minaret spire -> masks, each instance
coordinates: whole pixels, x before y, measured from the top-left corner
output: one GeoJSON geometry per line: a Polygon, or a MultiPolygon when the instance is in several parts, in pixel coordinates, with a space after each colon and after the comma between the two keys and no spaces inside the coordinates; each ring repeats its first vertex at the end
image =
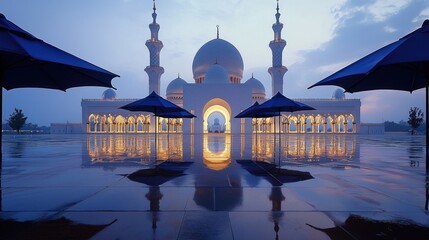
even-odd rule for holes
{"type": "Polygon", "coordinates": [[[279,1],[277,0],[277,6],[276,11],[277,9],[276,18],[276,23],[279,24],[280,13],[279,12],[279,1]]]}
{"type": "Polygon", "coordinates": [[[160,76],[164,73],[164,69],[160,65],[160,52],[163,47],[163,43],[158,38],[158,33],[160,29],[160,25],[156,21],[157,14],[156,13],[156,7],[155,0],[153,0],[153,12],[152,14],[153,22],[149,24],[149,26],[151,33],[151,38],[146,41],[146,45],[149,50],[150,54],[150,65],[145,68],[145,70],[149,77],[149,95],[153,91],[160,95],[160,76]]]}
{"type": "Polygon", "coordinates": [[[276,21],[272,27],[274,34],[274,39],[270,42],[269,46],[272,51],[272,67],[269,68],[268,71],[270,73],[272,80],[272,97],[278,92],[283,93],[283,76],[288,70],[282,63],[282,54],[283,50],[286,45],[286,41],[281,38],[281,33],[283,26],[279,19],[280,19],[279,4],[279,0],[277,0],[276,15],[275,13],[276,21]]]}

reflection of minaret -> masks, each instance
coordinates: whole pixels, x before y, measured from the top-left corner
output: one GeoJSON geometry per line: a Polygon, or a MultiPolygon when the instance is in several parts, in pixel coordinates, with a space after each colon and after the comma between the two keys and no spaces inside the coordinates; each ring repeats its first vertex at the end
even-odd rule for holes
{"type": "Polygon", "coordinates": [[[274,223],[274,230],[276,234],[276,240],[279,239],[279,232],[280,228],[279,226],[279,222],[283,216],[283,213],[281,207],[281,202],[285,200],[285,197],[282,192],[282,189],[278,187],[272,187],[271,192],[269,198],[272,202],[272,219],[274,223]]]}
{"type": "Polygon", "coordinates": [[[160,200],[162,199],[163,195],[160,191],[159,185],[154,187],[150,187],[149,190],[150,191],[146,194],[146,198],[150,201],[150,210],[152,213],[152,229],[155,231],[157,227],[157,221],[159,220],[158,213],[160,209],[160,200]]]}
{"type": "Polygon", "coordinates": [[[164,71],[163,67],[160,66],[160,52],[163,46],[163,42],[158,39],[158,34],[160,26],[156,21],[157,14],[156,13],[155,0],[154,1],[153,10],[154,12],[152,13],[153,21],[149,26],[151,33],[151,38],[146,41],[146,45],[149,50],[150,54],[150,65],[145,68],[145,70],[149,77],[149,95],[153,91],[160,95],[160,78],[164,71]]]}
{"type": "Polygon", "coordinates": [[[272,67],[269,68],[268,71],[270,73],[272,80],[272,97],[278,92],[283,93],[283,77],[285,73],[286,73],[288,69],[282,65],[282,54],[283,50],[286,45],[286,41],[281,38],[281,33],[283,26],[283,24],[279,22],[279,17],[280,17],[278,0],[277,3],[276,23],[273,24],[272,28],[274,32],[274,40],[271,41],[269,45],[272,51],[272,67]]]}

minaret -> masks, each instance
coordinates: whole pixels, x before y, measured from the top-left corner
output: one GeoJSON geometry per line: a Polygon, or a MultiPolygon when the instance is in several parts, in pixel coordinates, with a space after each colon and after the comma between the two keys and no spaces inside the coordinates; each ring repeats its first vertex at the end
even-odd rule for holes
{"type": "Polygon", "coordinates": [[[282,54],[283,50],[286,45],[286,41],[281,38],[281,33],[283,26],[283,24],[279,22],[280,15],[279,10],[279,4],[277,0],[277,9],[276,7],[277,12],[275,16],[276,18],[276,23],[273,24],[272,28],[274,32],[274,40],[270,41],[269,47],[271,48],[272,52],[272,67],[269,68],[268,71],[270,73],[272,80],[272,97],[278,92],[283,93],[283,75],[289,70],[284,66],[282,64],[282,54]]]}
{"type": "Polygon", "coordinates": [[[160,95],[160,78],[164,71],[163,67],[160,66],[160,52],[163,46],[163,42],[158,39],[158,34],[160,26],[156,21],[157,16],[156,11],[155,0],[153,0],[153,14],[152,12],[153,22],[149,26],[151,33],[151,38],[146,41],[146,45],[149,50],[150,54],[150,65],[145,68],[149,78],[149,95],[153,91],[160,95]]]}

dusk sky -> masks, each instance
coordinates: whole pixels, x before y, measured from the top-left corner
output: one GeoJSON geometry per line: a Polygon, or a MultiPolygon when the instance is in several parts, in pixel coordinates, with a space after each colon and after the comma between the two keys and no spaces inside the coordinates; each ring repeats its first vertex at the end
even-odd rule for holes
{"type": "MultiPolygon", "coordinates": [[[[283,64],[289,69],[284,78],[284,95],[290,98],[330,98],[337,87],[317,87],[307,90],[311,85],[364,56],[420,27],[424,19],[429,19],[429,0],[328,0],[320,1],[310,0],[290,1],[280,0],[280,20],[284,25],[282,36],[287,42],[283,55],[283,64]]],[[[11,21],[42,40],[121,76],[112,82],[117,91],[117,98],[142,98],[148,95],[148,77],[144,69],[149,63],[149,52],[144,43],[150,36],[148,25],[152,20],[152,0],[78,0],[68,1],[46,0],[2,0],[0,4],[0,11],[11,21]]],[[[161,54],[161,65],[166,70],[161,79],[161,95],[165,97],[165,90],[169,82],[179,75],[189,83],[194,83],[192,76],[192,63],[194,55],[203,44],[216,37],[216,25],[220,25],[220,38],[229,41],[240,51],[244,62],[243,83],[253,75],[265,85],[267,97],[271,97],[271,78],[267,71],[271,64],[271,51],[268,46],[273,37],[272,25],[275,21],[276,0],[257,0],[157,0],[157,21],[161,27],[158,38],[165,44],[161,54]]],[[[80,87],[62,91],[32,88],[3,90],[3,123],[16,108],[20,108],[28,118],[27,122],[43,125],[65,122],[81,123],[81,98],[99,98],[106,88],[96,87],[80,87]]],[[[374,122],[407,120],[409,108],[414,106],[424,109],[425,95],[422,89],[411,93],[396,91],[372,91],[360,93],[346,94],[347,98],[361,98],[361,122],[374,122]]]]}

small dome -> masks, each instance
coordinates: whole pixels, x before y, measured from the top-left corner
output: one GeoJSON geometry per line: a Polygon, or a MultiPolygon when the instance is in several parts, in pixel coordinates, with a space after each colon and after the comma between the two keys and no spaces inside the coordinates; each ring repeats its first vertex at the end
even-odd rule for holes
{"type": "Polygon", "coordinates": [[[252,77],[245,82],[245,84],[250,85],[252,89],[252,94],[253,98],[265,98],[266,94],[264,85],[257,79],[252,76],[252,77]]]}
{"type": "Polygon", "coordinates": [[[183,86],[188,83],[187,82],[181,78],[179,77],[171,81],[167,87],[166,92],[167,95],[174,94],[183,94],[183,86]]]}
{"type": "Polygon", "coordinates": [[[205,76],[214,61],[217,61],[220,65],[224,67],[227,73],[229,78],[241,80],[244,66],[242,57],[240,53],[235,46],[230,43],[229,42],[219,38],[216,38],[204,44],[197,52],[194,58],[192,66],[194,78],[195,80],[203,78],[205,79],[204,74],[205,76]]]}
{"type": "Polygon", "coordinates": [[[220,125],[219,120],[219,118],[215,118],[214,121],[214,125],[220,125]]]}
{"type": "Polygon", "coordinates": [[[345,99],[345,94],[343,90],[341,89],[336,89],[333,94],[332,97],[333,99],[342,100],[340,99],[345,99]]]}
{"type": "Polygon", "coordinates": [[[115,100],[116,98],[116,92],[112,89],[108,88],[110,89],[105,90],[102,94],[102,99],[105,100],[115,100]]]}
{"type": "Polygon", "coordinates": [[[228,78],[228,74],[225,69],[221,65],[217,64],[213,64],[207,71],[203,84],[217,84],[230,83],[229,79],[228,78]]]}

